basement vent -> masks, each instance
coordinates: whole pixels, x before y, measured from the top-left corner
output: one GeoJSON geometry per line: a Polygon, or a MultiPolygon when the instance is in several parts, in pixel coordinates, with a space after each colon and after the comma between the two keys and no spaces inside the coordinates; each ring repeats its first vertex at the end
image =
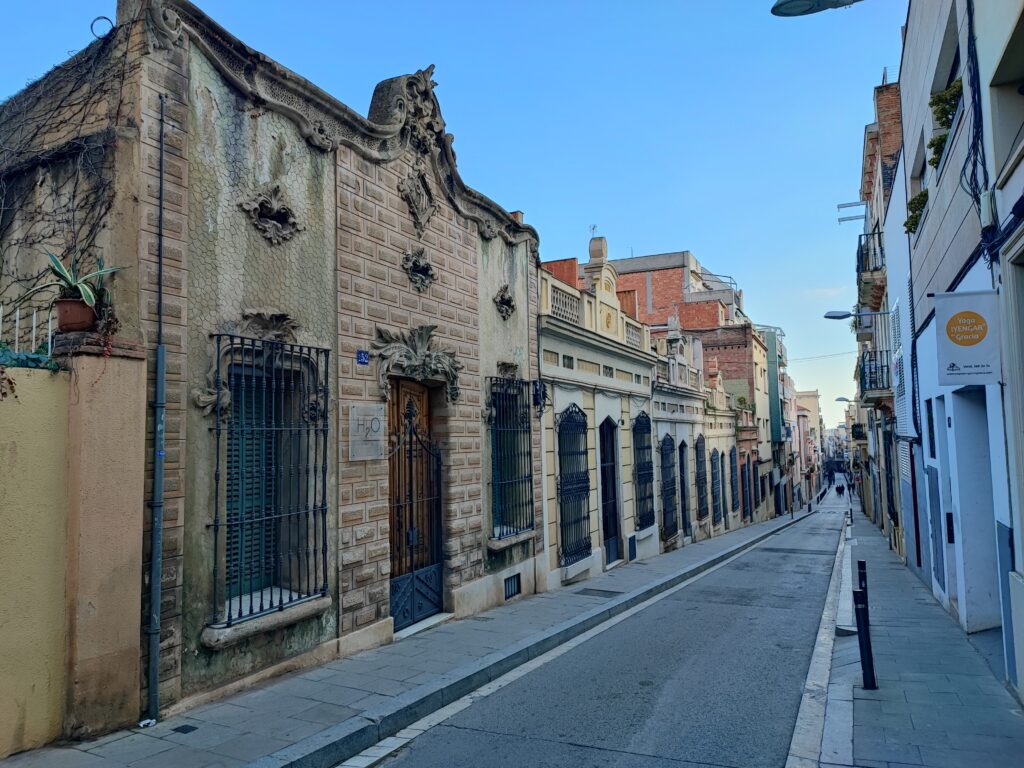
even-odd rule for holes
{"type": "Polygon", "coordinates": [[[508,577],[504,580],[504,588],[505,600],[508,600],[521,593],[521,574],[516,573],[512,576],[508,577]]]}

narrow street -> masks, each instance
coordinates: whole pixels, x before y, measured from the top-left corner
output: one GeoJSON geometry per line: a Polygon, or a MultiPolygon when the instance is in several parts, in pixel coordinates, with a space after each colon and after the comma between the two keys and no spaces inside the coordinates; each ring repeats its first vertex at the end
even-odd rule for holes
{"type": "Polygon", "coordinates": [[[818,514],[784,532],[483,699],[420,736],[383,766],[654,766],[658,765],[773,766],[784,765],[817,631],[843,516],[835,512],[818,514]]]}

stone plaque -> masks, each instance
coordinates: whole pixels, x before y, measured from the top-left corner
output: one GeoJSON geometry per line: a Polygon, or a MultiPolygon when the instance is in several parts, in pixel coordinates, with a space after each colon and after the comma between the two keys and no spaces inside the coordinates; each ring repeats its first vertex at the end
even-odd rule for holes
{"type": "Polygon", "coordinates": [[[386,404],[373,404],[351,405],[349,413],[349,458],[353,461],[379,460],[387,457],[387,429],[386,404]]]}

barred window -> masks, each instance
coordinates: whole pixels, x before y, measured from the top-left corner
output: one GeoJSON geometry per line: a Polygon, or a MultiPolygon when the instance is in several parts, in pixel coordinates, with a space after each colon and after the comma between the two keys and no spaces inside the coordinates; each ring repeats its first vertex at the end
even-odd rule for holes
{"type": "Polygon", "coordinates": [[[671,435],[666,435],[660,442],[661,497],[663,513],[662,538],[667,541],[673,538],[678,532],[677,497],[676,456],[676,449],[674,441],[671,435]]]}
{"type": "Polygon", "coordinates": [[[749,520],[752,516],[752,503],[751,466],[751,461],[748,453],[741,465],[741,483],[743,491],[743,510],[742,512],[743,518],[749,520]]]}
{"type": "Polygon", "coordinates": [[[214,477],[212,625],[227,626],[328,593],[327,533],[327,477],[329,434],[329,349],[223,334],[215,334],[214,400],[216,445],[214,477]]]}
{"type": "Polygon", "coordinates": [[[690,498],[688,476],[688,447],[685,441],[680,443],[679,454],[679,466],[680,488],[681,492],[680,501],[680,508],[682,520],[683,536],[692,536],[690,510],[690,498]]]}
{"type": "Polygon", "coordinates": [[[705,519],[708,515],[707,482],[707,468],[705,446],[705,437],[702,435],[697,438],[695,446],[695,462],[697,505],[697,513],[698,519],[705,519]]]}
{"type": "Polygon", "coordinates": [[[713,449],[711,453],[711,481],[712,503],[712,524],[717,525],[722,520],[721,487],[719,453],[717,449],[713,449]]]}
{"type": "Polygon", "coordinates": [[[730,468],[731,506],[732,511],[738,510],[740,505],[739,492],[738,461],[736,448],[732,447],[729,454],[730,468]]]}
{"type": "Polygon", "coordinates": [[[634,421],[632,429],[633,440],[635,497],[636,509],[636,530],[643,530],[655,524],[654,491],[654,475],[651,424],[650,417],[642,410],[634,421]]]}
{"type": "Polygon", "coordinates": [[[534,528],[532,440],[530,407],[531,403],[530,382],[505,378],[490,378],[489,383],[490,394],[491,472],[492,537],[499,540],[534,528]]]}
{"type": "Polygon", "coordinates": [[[589,507],[590,485],[587,439],[588,427],[586,415],[576,404],[572,404],[556,418],[558,457],[558,477],[556,482],[559,508],[559,562],[563,567],[589,557],[592,551],[589,527],[589,507]]]}

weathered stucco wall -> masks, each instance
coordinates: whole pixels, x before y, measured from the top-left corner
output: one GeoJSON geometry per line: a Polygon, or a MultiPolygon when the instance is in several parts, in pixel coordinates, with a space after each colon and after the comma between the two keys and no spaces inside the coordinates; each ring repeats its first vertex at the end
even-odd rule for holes
{"type": "Polygon", "coordinates": [[[9,397],[0,403],[0,498],[4,524],[0,528],[0,634],[0,756],[42,745],[60,735],[63,723],[65,680],[65,566],[67,551],[67,411],[69,374],[25,369],[8,369],[7,373],[15,382],[17,398],[9,397]]]}
{"type": "Polygon", "coordinates": [[[96,354],[77,355],[69,361],[72,373],[68,407],[68,550],[67,554],[68,656],[66,735],[85,738],[136,722],[138,711],[139,669],[136,661],[139,648],[141,601],[138,585],[142,569],[142,520],[145,456],[145,363],[140,349],[115,350],[108,359],[97,347],[96,354]]]}
{"type": "MultiPolygon", "coordinates": [[[[213,358],[209,333],[238,331],[244,309],[275,308],[299,322],[298,343],[332,350],[332,369],[337,336],[335,269],[335,175],[332,156],[311,148],[288,118],[256,108],[226,82],[194,45],[189,52],[188,129],[188,237],[189,259],[187,303],[187,389],[204,389],[213,358]],[[275,185],[303,229],[289,239],[273,245],[254,225],[240,203],[275,185]]],[[[199,638],[211,615],[214,555],[213,535],[215,445],[211,419],[190,403],[186,408],[188,441],[185,460],[187,477],[185,521],[182,680],[182,695],[206,690],[316,647],[337,636],[337,614],[333,610],[217,651],[204,647],[199,638]]],[[[332,454],[328,480],[328,532],[335,528],[334,462],[332,454]]],[[[332,401],[330,442],[336,440],[336,406],[332,401]]],[[[328,535],[332,563],[335,539],[328,535]]]]}

